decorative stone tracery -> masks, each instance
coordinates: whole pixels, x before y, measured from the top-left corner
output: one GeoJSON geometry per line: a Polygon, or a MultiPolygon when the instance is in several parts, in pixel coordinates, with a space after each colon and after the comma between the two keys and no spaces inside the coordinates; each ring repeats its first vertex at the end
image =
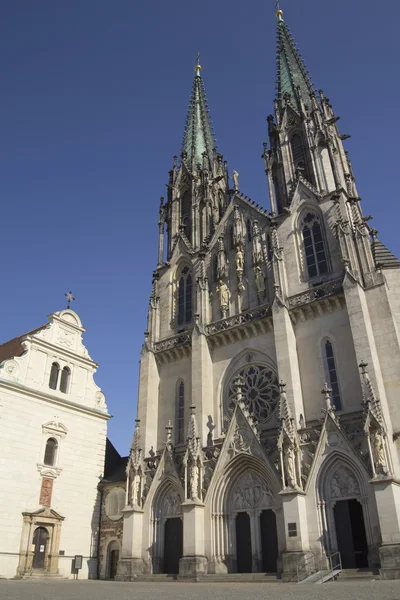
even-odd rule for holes
{"type": "Polygon", "coordinates": [[[234,382],[238,375],[243,378],[243,385],[242,389],[243,401],[249,412],[253,416],[261,423],[268,421],[274,413],[277,407],[279,399],[279,384],[277,376],[275,372],[271,367],[260,364],[250,364],[242,368],[231,380],[225,402],[225,409],[227,416],[231,417],[234,412],[236,392],[234,382]]]}

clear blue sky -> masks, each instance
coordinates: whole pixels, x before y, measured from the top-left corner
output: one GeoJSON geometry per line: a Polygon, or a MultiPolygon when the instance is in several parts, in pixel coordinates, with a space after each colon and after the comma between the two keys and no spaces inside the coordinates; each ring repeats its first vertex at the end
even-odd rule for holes
{"type": "MultiPolygon", "coordinates": [[[[120,452],[128,452],[136,410],[138,369],[152,275],[157,259],[158,207],[160,195],[164,195],[173,154],[179,154],[197,51],[202,52],[203,75],[219,148],[231,169],[239,170],[241,190],[257,202],[268,206],[267,187],[261,159],[262,143],[267,137],[266,116],[272,112],[275,82],[275,33],[274,0],[163,1],[139,2],[132,0],[1,0],[0,5],[0,124],[1,256],[0,341],[4,341],[46,322],[46,315],[65,307],[64,293],[71,288],[77,298],[74,304],[86,327],[85,342],[93,359],[101,364],[95,379],[105,393],[112,418],[108,434],[120,452]]],[[[340,118],[340,132],[353,135],[346,143],[352,161],[364,212],[376,216],[372,223],[379,231],[381,240],[400,256],[398,190],[400,122],[398,117],[400,37],[399,33],[400,1],[386,0],[383,4],[373,0],[281,0],[285,19],[301,51],[317,88],[323,88],[340,118]]]]}

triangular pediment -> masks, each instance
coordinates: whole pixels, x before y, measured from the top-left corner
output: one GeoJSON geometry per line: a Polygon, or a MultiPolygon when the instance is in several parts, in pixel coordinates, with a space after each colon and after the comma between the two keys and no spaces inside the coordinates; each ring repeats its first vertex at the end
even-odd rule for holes
{"type": "Polygon", "coordinates": [[[272,465],[260,442],[259,435],[256,426],[252,421],[252,417],[240,406],[237,404],[229,426],[207,494],[211,493],[215,483],[233,460],[239,456],[252,458],[262,462],[269,474],[269,479],[276,493],[281,489],[281,483],[277,471],[272,465]]]}
{"type": "Polygon", "coordinates": [[[302,124],[302,120],[300,115],[291,104],[287,104],[284,109],[280,126],[280,130],[287,129],[300,128],[302,124]]]}
{"type": "Polygon", "coordinates": [[[58,521],[62,521],[66,518],[62,516],[57,512],[55,510],[48,507],[44,507],[35,511],[29,512],[31,511],[26,511],[22,513],[25,516],[29,516],[36,519],[42,517],[42,518],[58,520],[58,521]]]}
{"type": "Polygon", "coordinates": [[[289,200],[291,211],[294,212],[304,203],[308,203],[318,205],[320,200],[322,197],[321,195],[304,177],[300,176],[295,184],[289,197],[289,200]]]}
{"type": "Polygon", "coordinates": [[[181,492],[182,497],[184,497],[184,492],[181,478],[178,472],[173,449],[165,447],[155,473],[153,477],[146,497],[145,504],[152,503],[157,491],[165,482],[169,482],[173,487],[181,492]]]}
{"type": "Polygon", "coordinates": [[[317,474],[325,460],[331,455],[335,453],[339,453],[351,460],[357,462],[367,474],[370,477],[366,466],[360,454],[355,449],[351,443],[337,420],[331,412],[327,412],[323,423],[318,443],[305,487],[305,491],[307,492],[312,482],[315,481],[317,474]]]}
{"type": "Polygon", "coordinates": [[[253,220],[258,220],[260,228],[264,227],[265,220],[270,220],[263,208],[258,205],[254,205],[251,201],[246,199],[238,194],[236,194],[231,200],[222,219],[218,224],[210,241],[208,247],[210,250],[214,248],[220,236],[224,234],[231,225],[233,225],[234,211],[235,206],[239,208],[241,214],[246,216],[253,220]]]}
{"type": "Polygon", "coordinates": [[[172,255],[169,261],[170,264],[174,264],[183,257],[191,260],[193,254],[193,250],[189,241],[185,235],[180,232],[177,236],[176,241],[175,239],[172,255]]]}

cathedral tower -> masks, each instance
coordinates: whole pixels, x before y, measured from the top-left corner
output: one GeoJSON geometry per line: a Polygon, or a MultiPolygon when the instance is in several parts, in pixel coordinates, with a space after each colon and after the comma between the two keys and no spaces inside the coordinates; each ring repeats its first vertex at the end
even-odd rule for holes
{"type": "Polygon", "coordinates": [[[332,105],[322,92],[316,93],[280,9],[277,13],[277,93],[274,115],[268,117],[269,144],[264,144],[263,157],[272,208],[269,212],[240,192],[237,170],[230,177],[223,156],[217,153],[199,63],[196,68],[180,160],[175,157],[169,176],[167,200],[160,204],[158,264],[154,272],[145,339],[141,355],[137,429],[127,472],[127,505],[124,511],[124,538],[118,576],[123,580],[144,572],[167,572],[192,577],[208,573],[247,572],[276,572],[290,581],[307,558],[314,555],[314,564],[327,565],[335,552],[340,551],[344,567],[380,567],[383,578],[400,575],[400,516],[398,439],[400,430],[398,391],[400,387],[400,355],[399,322],[400,261],[380,242],[362,211],[352,169],[332,105]]]}

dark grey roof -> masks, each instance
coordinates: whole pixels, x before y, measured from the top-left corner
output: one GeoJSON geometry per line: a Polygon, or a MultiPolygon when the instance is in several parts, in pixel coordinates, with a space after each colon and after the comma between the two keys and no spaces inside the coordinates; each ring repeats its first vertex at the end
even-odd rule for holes
{"type": "Polygon", "coordinates": [[[109,483],[125,481],[126,477],[126,468],[129,457],[130,456],[122,457],[121,456],[107,437],[106,448],[105,465],[104,476],[101,483],[109,483]]]}
{"type": "Polygon", "coordinates": [[[389,268],[400,268],[400,260],[390,252],[382,242],[376,238],[375,238],[372,243],[371,247],[374,260],[376,266],[386,269],[389,268]]]}

